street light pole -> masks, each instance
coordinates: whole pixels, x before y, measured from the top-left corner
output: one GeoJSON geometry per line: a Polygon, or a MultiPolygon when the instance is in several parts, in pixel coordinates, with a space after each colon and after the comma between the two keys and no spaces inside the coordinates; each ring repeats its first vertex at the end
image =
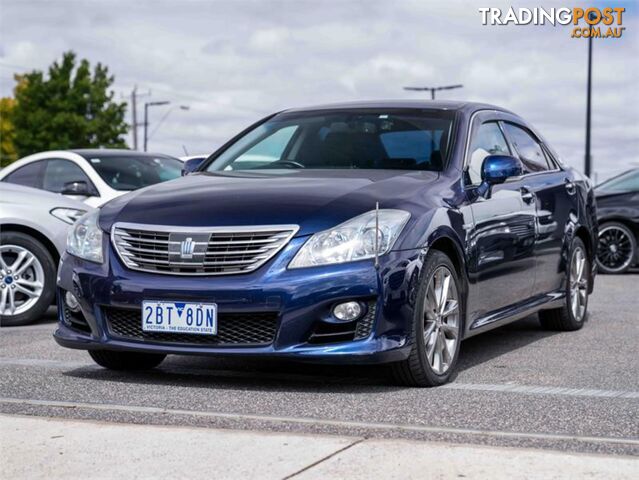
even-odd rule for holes
{"type": "Polygon", "coordinates": [[[170,103],[169,101],[158,101],[154,102],[148,102],[144,104],[144,145],[144,151],[147,152],[148,136],[148,124],[149,126],[148,117],[148,108],[151,106],[157,106],[166,105],[170,103]]]}
{"type": "Polygon", "coordinates": [[[456,85],[450,85],[434,87],[404,87],[403,86],[404,90],[415,91],[430,91],[432,100],[435,100],[435,92],[442,90],[448,90],[455,89],[464,87],[460,84],[456,85]]]}
{"type": "Polygon", "coordinates": [[[187,105],[177,105],[168,109],[166,112],[159,121],[152,132],[148,135],[148,140],[150,140],[161,126],[172,111],[179,107],[180,110],[187,111],[191,108],[187,105]]]}
{"type": "Polygon", "coordinates": [[[585,153],[585,165],[584,172],[586,176],[590,178],[591,174],[591,109],[592,71],[592,34],[588,38],[588,55],[587,88],[587,100],[586,123],[585,153]]]}

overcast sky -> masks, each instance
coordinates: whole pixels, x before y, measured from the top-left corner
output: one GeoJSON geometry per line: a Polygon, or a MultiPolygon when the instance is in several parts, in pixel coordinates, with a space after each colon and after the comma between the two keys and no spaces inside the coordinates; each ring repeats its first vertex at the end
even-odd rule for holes
{"type": "MultiPolygon", "coordinates": [[[[402,91],[404,85],[464,84],[464,89],[441,93],[438,98],[492,102],[517,112],[538,127],[568,163],[582,168],[584,152],[587,40],[570,38],[570,26],[482,26],[478,6],[507,8],[512,2],[364,0],[320,1],[287,0],[229,1],[0,0],[0,95],[11,95],[14,72],[45,68],[65,50],[73,49],[82,57],[107,64],[115,77],[114,91],[125,100],[136,83],[141,91],[151,90],[151,100],[169,100],[174,105],[189,105],[190,111],[172,110],[157,130],[153,131],[169,107],[152,108],[150,149],[180,156],[184,144],[190,153],[208,153],[248,124],[278,109],[337,101],[371,99],[410,99],[428,97],[426,93],[402,91]]],[[[595,39],[593,61],[593,147],[594,169],[602,178],[639,162],[639,10],[635,1],[589,2],[588,6],[625,6],[625,33],[621,39],[595,39]]],[[[578,2],[521,2],[515,6],[587,6],[578,2]]]]}

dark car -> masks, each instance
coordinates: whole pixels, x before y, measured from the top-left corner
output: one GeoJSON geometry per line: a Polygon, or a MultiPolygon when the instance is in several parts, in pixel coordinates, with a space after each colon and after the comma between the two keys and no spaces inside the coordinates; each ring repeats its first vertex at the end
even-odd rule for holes
{"type": "MultiPolygon", "coordinates": [[[[461,340],[538,312],[544,327],[560,330],[579,330],[586,319],[588,296],[592,291],[597,227],[594,195],[585,177],[561,164],[550,145],[523,119],[499,107],[470,103],[421,102],[377,102],[326,106],[280,112],[263,119],[228,142],[199,166],[194,174],[131,193],[106,204],[98,214],[87,215],[77,223],[59,271],[59,325],[54,338],[63,346],[88,350],[97,364],[114,369],[154,368],[169,354],[267,356],[332,363],[390,363],[397,379],[407,385],[430,386],[445,383],[454,371],[461,340]]],[[[185,163],[186,172],[194,169],[194,162],[185,163]]]]}
{"type": "Polygon", "coordinates": [[[637,241],[639,237],[639,167],[623,173],[597,186],[595,192],[598,208],[599,234],[599,243],[597,251],[597,262],[599,269],[602,273],[617,274],[627,271],[630,267],[639,263],[639,253],[637,249],[637,241]]]}

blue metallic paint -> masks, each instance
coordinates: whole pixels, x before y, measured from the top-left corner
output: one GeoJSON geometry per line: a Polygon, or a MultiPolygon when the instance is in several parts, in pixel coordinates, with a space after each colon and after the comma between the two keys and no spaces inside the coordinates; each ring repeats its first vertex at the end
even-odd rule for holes
{"type": "MultiPolygon", "coordinates": [[[[567,247],[575,234],[585,235],[592,264],[596,231],[594,199],[587,180],[573,170],[558,166],[556,171],[511,178],[493,188],[489,199],[477,194],[477,187],[469,185],[463,173],[470,135],[483,120],[514,121],[535,131],[517,116],[495,107],[477,104],[403,103],[361,105],[357,108],[379,108],[390,105],[399,108],[454,108],[458,113],[446,168],[442,173],[369,170],[293,170],[282,172],[232,172],[198,173],[130,193],[103,206],[99,226],[107,233],[115,221],[186,226],[224,226],[272,224],[300,224],[299,233],[280,253],[256,271],[247,274],[216,277],[173,277],[130,271],[123,266],[104,235],[106,263],[98,265],[64,254],[59,271],[58,288],[77,291],[83,312],[92,328],[91,336],[70,329],[61,322],[54,338],[64,346],[83,349],[117,349],[189,354],[270,355],[331,362],[389,362],[407,358],[411,348],[409,331],[424,258],[429,248],[441,248],[455,258],[460,275],[465,308],[465,337],[493,328],[540,309],[556,307],[563,297],[567,247]],[[112,339],[106,331],[100,305],[139,309],[143,299],[214,301],[221,311],[280,311],[279,331],[272,346],[251,348],[164,345],[112,339]],[[411,218],[391,253],[381,256],[377,271],[372,260],[329,266],[290,270],[285,267],[310,235],[373,209],[377,200],[382,208],[396,208],[411,212],[411,218]],[[373,332],[368,339],[325,345],[306,344],[312,323],[328,316],[334,302],[351,299],[376,300],[377,316],[373,332]],[[577,194],[567,198],[563,192],[565,180],[576,184],[577,194]],[[522,201],[524,191],[534,193],[535,202],[522,201]]],[[[341,105],[317,109],[349,108],[341,105]]]]}
{"type": "Polygon", "coordinates": [[[505,155],[490,155],[484,159],[482,167],[482,179],[489,184],[496,184],[505,182],[510,177],[516,177],[522,175],[522,168],[519,160],[511,156],[505,155]]]}

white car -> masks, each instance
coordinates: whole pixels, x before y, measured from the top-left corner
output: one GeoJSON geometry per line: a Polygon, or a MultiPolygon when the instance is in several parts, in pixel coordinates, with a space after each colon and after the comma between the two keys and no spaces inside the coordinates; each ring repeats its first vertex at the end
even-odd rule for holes
{"type": "Polygon", "coordinates": [[[0,182],[7,182],[58,193],[83,202],[90,206],[97,207],[114,198],[127,192],[181,176],[183,164],[180,160],[166,155],[146,153],[122,149],[79,149],[42,152],[25,157],[11,164],[0,171],[0,182]]]}
{"type": "Polygon", "coordinates": [[[198,155],[194,155],[182,156],[178,158],[183,162],[185,162],[189,160],[197,159],[201,161],[205,160],[206,159],[211,155],[209,154],[200,154],[198,155]]]}
{"type": "Polygon", "coordinates": [[[66,246],[67,230],[82,214],[93,209],[85,204],[60,195],[8,183],[0,183],[0,326],[24,325],[38,320],[52,302],[55,296],[57,264],[66,246]]]}

